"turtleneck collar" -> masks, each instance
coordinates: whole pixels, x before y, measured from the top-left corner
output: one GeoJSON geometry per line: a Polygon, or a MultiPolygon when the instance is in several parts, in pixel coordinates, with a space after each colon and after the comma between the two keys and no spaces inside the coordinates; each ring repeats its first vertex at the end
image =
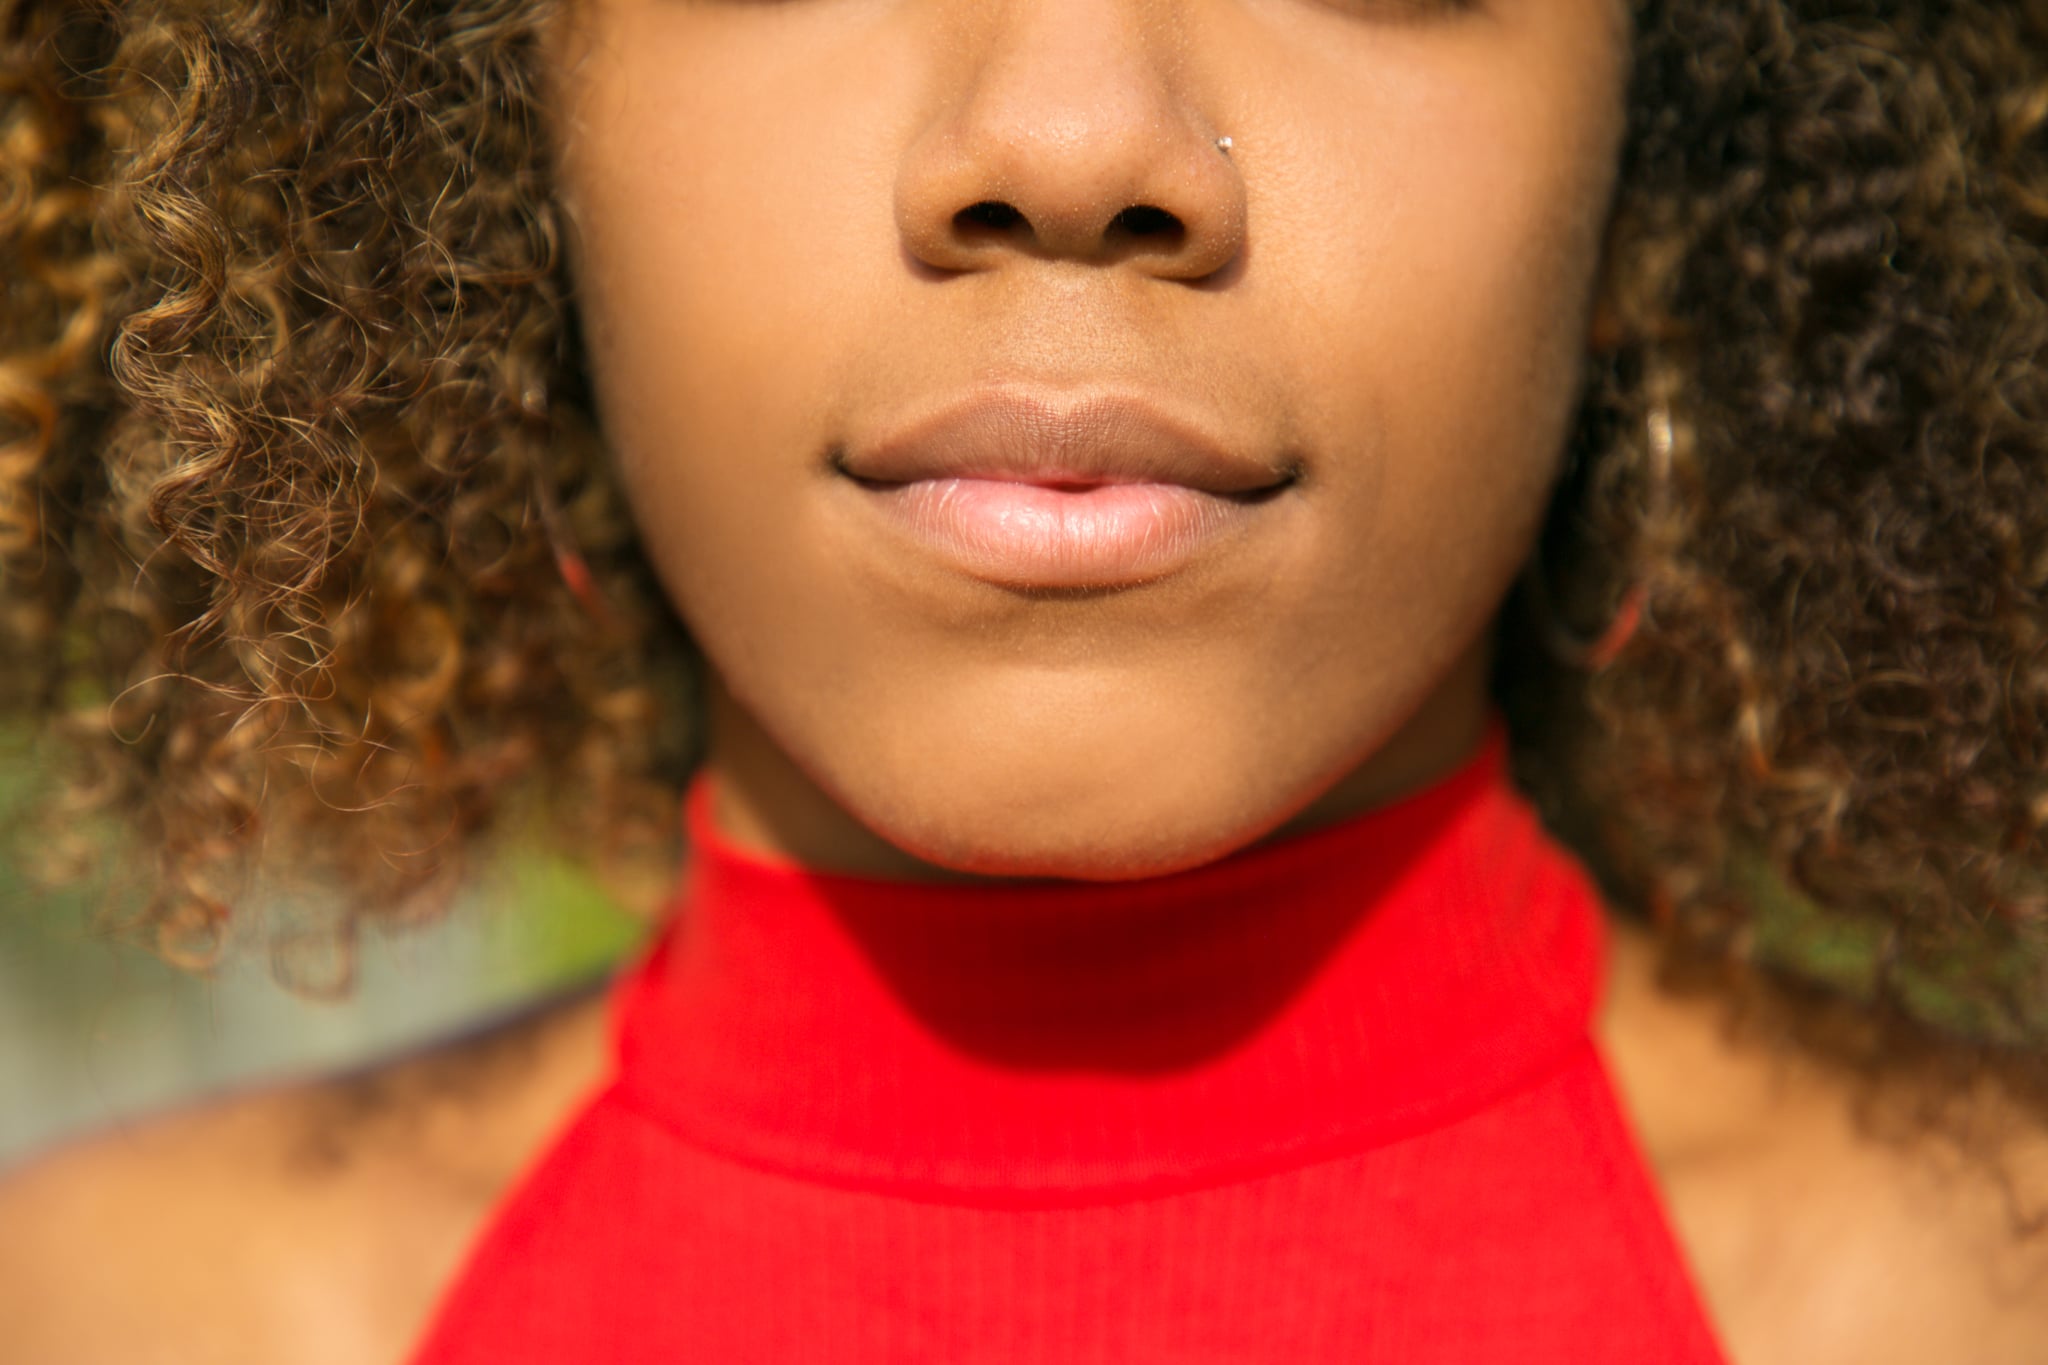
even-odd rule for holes
{"type": "Polygon", "coordinates": [[[695,780],[684,803],[692,852],[677,894],[651,946],[621,983],[616,1025],[620,1098],[705,1150],[794,1177],[949,1202],[1032,1206],[1134,1197],[1258,1175],[1396,1140],[1452,1122],[1548,1076],[1584,1044],[1601,970],[1601,921],[1580,868],[1545,835],[1506,777],[1506,728],[1496,714],[1480,747],[1454,772],[1390,805],[1176,874],[1128,882],[919,883],[818,872],[735,848],[711,822],[711,774],[695,780]]]}

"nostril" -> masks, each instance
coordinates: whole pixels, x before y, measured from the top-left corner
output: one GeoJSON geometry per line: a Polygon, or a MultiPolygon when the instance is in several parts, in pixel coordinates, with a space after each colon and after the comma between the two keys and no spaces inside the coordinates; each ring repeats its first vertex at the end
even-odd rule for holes
{"type": "Polygon", "coordinates": [[[1137,237],[1168,237],[1176,240],[1186,232],[1182,223],[1174,214],[1151,205],[1136,205],[1123,210],[1112,219],[1109,229],[1111,234],[1122,233],[1137,237]]]}
{"type": "Polygon", "coordinates": [[[994,199],[977,201],[953,213],[951,220],[953,233],[965,244],[988,243],[990,238],[1006,238],[1021,228],[1023,237],[1045,250],[1094,247],[1107,248],[1119,255],[1134,245],[1147,252],[1177,253],[1190,235],[1180,216],[1151,204],[1130,205],[1114,215],[1094,242],[1039,243],[1033,220],[1011,203],[994,199]]]}
{"type": "Polygon", "coordinates": [[[1013,227],[1023,220],[1023,215],[1011,205],[998,201],[980,201],[955,213],[955,224],[964,227],[977,227],[1001,231],[1013,227]]]}

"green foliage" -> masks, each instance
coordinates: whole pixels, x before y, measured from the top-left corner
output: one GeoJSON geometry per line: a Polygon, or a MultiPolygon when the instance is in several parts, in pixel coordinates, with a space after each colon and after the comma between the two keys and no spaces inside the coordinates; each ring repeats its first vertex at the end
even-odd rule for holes
{"type": "Polygon", "coordinates": [[[617,964],[638,945],[647,930],[646,922],[619,906],[587,871],[563,858],[532,856],[515,860],[505,879],[509,893],[503,907],[491,914],[479,969],[486,987],[494,993],[504,988],[541,982],[553,983],[586,978],[617,964]]]}
{"type": "Polygon", "coordinates": [[[1993,949],[1969,926],[1959,926],[1942,940],[1904,951],[1899,920],[1874,914],[1860,915],[1826,906],[1802,890],[1754,849],[1743,849],[1731,861],[1730,882],[1751,906],[1752,956],[1759,964],[1868,1004],[1887,997],[1918,1021],[1950,1037],[2014,1047],[2035,1046],[2048,1032],[2048,944],[2039,933],[2021,939],[2021,949],[1993,949]]]}

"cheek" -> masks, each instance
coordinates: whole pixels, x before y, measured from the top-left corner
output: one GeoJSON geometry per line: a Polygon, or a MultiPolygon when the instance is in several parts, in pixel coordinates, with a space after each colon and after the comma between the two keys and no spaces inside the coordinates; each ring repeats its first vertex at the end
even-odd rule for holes
{"type": "Polygon", "coordinates": [[[1269,311],[1291,325],[1271,338],[1303,380],[1293,397],[1302,421],[1325,445],[1324,492],[1340,510],[1317,529],[1332,538],[1310,557],[1294,611],[1347,646],[1327,664],[1332,687],[1384,688],[1392,671],[1420,672],[1451,657],[1493,611],[1533,540],[1580,390],[1584,330],[1618,134],[1618,120],[1584,91],[1504,78],[1495,64],[1392,60],[1365,96],[1349,63],[1309,79],[1276,176],[1270,274],[1287,283],[1269,311]],[[1312,116],[1346,98],[1352,103],[1341,121],[1312,116]],[[1407,658],[1389,666],[1389,638],[1407,658]],[[1364,620],[1385,624],[1388,634],[1360,628],[1364,620]]]}
{"type": "MultiPolygon", "coordinates": [[[[895,262],[893,224],[884,185],[918,80],[909,45],[886,27],[841,33],[808,6],[802,24],[763,23],[760,7],[596,2],[570,78],[559,82],[570,137],[560,167],[563,193],[575,222],[577,290],[593,364],[610,421],[649,428],[653,451],[674,446],[678,422],[704,425],[703,440],[715,447],[730,439],[720,421],[776,421],[815,428],[848,330],[841,310],[862,279],[895,262]]],[[[620,432],[615,443],[628,460],[651,454],[649,443],[620,432]]]]}
{"type": "Polygon", "coordinates": [[[565,91],[578,135],[561,164],[563,192],[575,222],[578,306],[605,427],[650,553],[687,619],[698,626],[699,604],[731,603],[735,610],[774,599],[779,557],[763,551],[801,536],[802,485],[813,476],[848,351],[843,307],[852,283],[886,259],[894,231],[886,199],[872,193],[891,112],[876,92],[906,88],[907,74],[889,79],[898,55],[878,47],[857,60],[810,28],[791,33],[732,22],[702,8],[681,32],[683,7],[598,5],[594,40],[565,91]]]}

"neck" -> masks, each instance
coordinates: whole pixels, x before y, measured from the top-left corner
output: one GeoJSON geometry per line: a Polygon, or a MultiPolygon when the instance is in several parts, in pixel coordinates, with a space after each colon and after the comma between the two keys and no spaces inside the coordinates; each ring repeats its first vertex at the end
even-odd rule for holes
{"type": "Polygon", "coordinates": [[[1017,882],[963,886],[823,872],[738,848],[712,822],[715,774],[702,776],[689,797],[693,860],[669,923],[628,996],[619,1038],[627,1094],[713,1151],[810,1178],[954,1198],[1051,1201],[1098,1198],[1291,1163],[1438,1122],[1499,1096],[1583,1044],[1597,973],[1599,922],[1578,871],[1549,844],[1505,780],[1505,730],[1496,719],[1466,764],[1409,796],[1319,830],[1260,845],[1183,873],[1119,883],[1017,882]]]}

